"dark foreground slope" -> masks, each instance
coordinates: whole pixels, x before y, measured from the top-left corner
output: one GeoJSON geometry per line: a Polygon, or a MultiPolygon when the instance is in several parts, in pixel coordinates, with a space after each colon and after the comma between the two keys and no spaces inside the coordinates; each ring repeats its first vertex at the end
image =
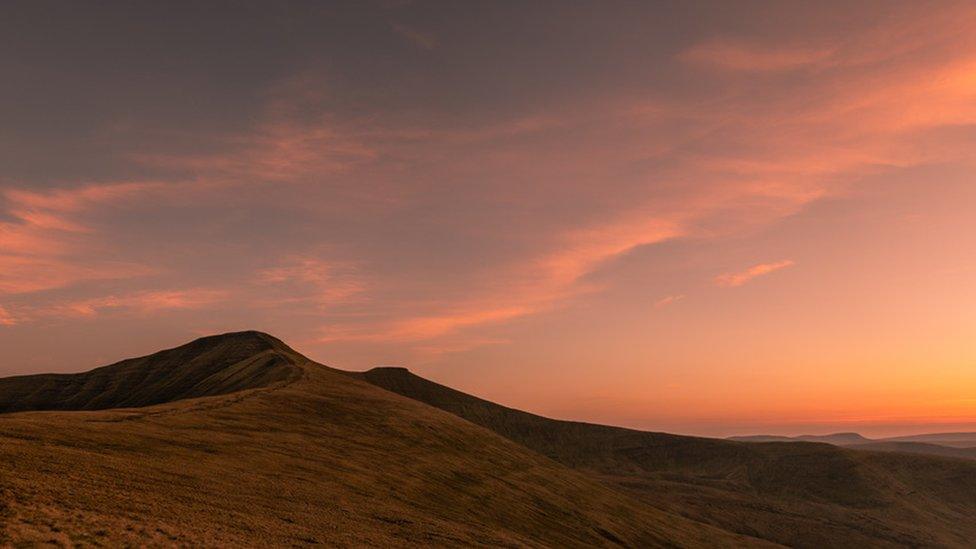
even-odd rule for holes
{"type": "Polygon", "coordinates": [[[164,403],[137,408],[84,411],[24,412],[0,415],[0,545],[76,545],[285,546],[319,544],[330,546],[531,546],[574,547],[605,546],[728,546],[760,543],[649,506],[472,423],[311,362],[269,336],[251,332],[204,339],[181,348],[123,364],[63,383],[52,394],[48,377],[22,378],[6,388],[7,406],[19,405],[16,395],[59,395],[29,398],[30,406],[52,408],[69,401],[76,408],[164,403]]]}
{"type": "Polygon", "coordinates": [[[401,368],[379,368],[354,375],[387,389],[453,413],[578,470],[583,471],[613,487],[626,490],[652,506],[672,511],[731,531],[792,546],[813,547],[928,546],[970,547],[976,534],[976,463],[932,457],[848,450],[827,444],[801,442],[750,443],[653,433],[589,424],[554,420],[497,405],[420,378],[401,368]]]}

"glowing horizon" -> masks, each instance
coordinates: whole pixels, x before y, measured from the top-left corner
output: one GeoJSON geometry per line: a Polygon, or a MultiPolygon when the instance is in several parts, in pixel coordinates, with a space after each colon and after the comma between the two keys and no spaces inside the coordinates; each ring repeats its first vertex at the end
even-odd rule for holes
{"type": "Polygon", "coordinates": [[[214,333],[254,328],[274,334],[317,361],[348,370],[394,363],[467,392],[544,415],[690,434],[815,434],[853,430],[870,437],[976,428],[976,8],[964,2],[891,2],[731,5],[721,2],[566,6],[390,2],[298,4],[233,9],[215,4],[175,10],[147,3],[100,9],[66,8],[58,19],[26,5],[0,24],[6,41],[0,184],[0,375],[79,371],[214,333]]]}

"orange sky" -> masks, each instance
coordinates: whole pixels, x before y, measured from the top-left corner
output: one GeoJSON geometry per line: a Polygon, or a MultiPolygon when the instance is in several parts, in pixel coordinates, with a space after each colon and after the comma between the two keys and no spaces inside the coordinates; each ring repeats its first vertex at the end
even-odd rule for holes
{"type": "Polygon", "coordinates": [[[10,5],[0,25],[5,82],[0,103],[0,375],[80,370],[183,342],[198,335],[251,328],[272,332],[320,362],[351,370],[391,363],[502,403],[553,416],[704,435],[859,431],[868,436],[976,428],[976,9],[968,2],[744,3],[466,5],[418,1],[253,7],[214,3],[174,11],[138,1],[97,9],[67,7],[53,16],[30,3],[10,5]]]}

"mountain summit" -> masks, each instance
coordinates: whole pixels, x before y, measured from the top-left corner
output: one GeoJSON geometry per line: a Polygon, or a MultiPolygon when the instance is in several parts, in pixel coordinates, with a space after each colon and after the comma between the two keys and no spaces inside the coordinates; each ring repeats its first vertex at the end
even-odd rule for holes
{"type": "Polygon", "coordinates": [[[299,355],[273,336],[255,331],[246,331],[200,338],[188,344],[145,357],[126,360],[81,374],[47,374],[0,378],[0,412],[51,410],[94,410],[129,407],[140,407],[186,399],[219,395],[286,382],[300,375],[300,370],[295,363],[299,355]]]}

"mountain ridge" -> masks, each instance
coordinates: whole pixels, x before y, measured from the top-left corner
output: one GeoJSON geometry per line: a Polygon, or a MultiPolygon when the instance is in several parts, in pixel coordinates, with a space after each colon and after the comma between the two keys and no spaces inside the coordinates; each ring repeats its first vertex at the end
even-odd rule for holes
{"type": "Polygon", "coordinates": [[[778,442],[744,442],[637,431],[623,428],[550,419],[499,405],[422,378],[402,368],[378,368],[349,374],[458,415],[573,468],[585,472],[658,508],[680,509],[683,515],[734,532],[790,546],[808,547],[866,545],[966,546],[966,533],[976,536],[976,527],[945,527],[967,521],[961,508],[976,510],[976,464],[936,457],[848,450],[826,443],[802,441],[778,442]]]}
{"type": "MultiPolygon", "coordinates": [[[[204,395],[175,391],[138,407],[18,412],[0,415],[0,545],[303,546],[307,545],[409,547],[417,546],[580,547],[769,546],[768,542],[730,533],[661,509],[649,507],[590,478],[453,415],[377,387],[310,360],[262,334],[238,333],[197,340],[190,344],[118,364],[136,364],[140,367],[100,369],[101,375],[159,371],[182,374],[180,379],[209,379],[208,372],[255,373],[235,366],[269,354],[300,373],[270,384],[246,383],[241,391],[204,395]],[[203,371],[186,378],[187,363],[203,371]],[[181,369],[178,357],[190,357],[181,369]]],[[[119,398],[117,404],[128,406],[131,400],[119,398]]]]}
{"type": "MultiPolygon", "coordinates": [[[[134,545],[264,545],[409,546],[426,545],[610,547],[877,546],[964,547],[976,534],[976,527],[965,521],[976,511],[976,465],[957,459],[852,450],[815,442],[752,443],[638,431],[617,427],[552,419],[505,407],[425,379],[401,367],[380,367],[364,372],[345,372],[311,361],[272,336],[258,332],[238,332],[197,339],[186,345],[96,369],[104,383],[75,383],[66,394],[76,408],[0,414],[0,544],[35,543],[134,545]],[[150,399],[121,398],[130,385],[140,395],[151,389],[166,391],[150,399]],[[96,405],[117,404],[123,408],[92,409],[96,405]],[[269,360],[271,368],[250,367],[269,360]]],[[[26,376],[15,383],[48,383],[44,376],[26,376]]]]}

